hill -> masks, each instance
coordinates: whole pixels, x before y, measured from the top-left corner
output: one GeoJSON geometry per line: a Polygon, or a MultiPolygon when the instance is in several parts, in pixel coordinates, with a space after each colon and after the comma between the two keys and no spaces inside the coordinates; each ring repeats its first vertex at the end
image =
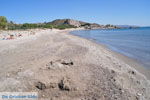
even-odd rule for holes
{"type": "Polygon", "coordinates": [[[72,19],[57,19],[53,21],[49,22],[37,23],[31,23],[17,24],[11,21],[9,21],[5,18],[7,17],[1,16],[0,17],[0,29],[5,30],[9,29],[8,30],[24,29],[28,29],[43,28],[47,28],[51,29],[53,28],[60,29],[73,28],[77,28],[81,27],[87,29],[105,29],[116,28],[120,28],[118,27],[113,25],[107,24],[109,25],[101,25],[96,23],[92,23],[81,21],[76,20],[72,19]]]}
{"type": "Polygon", "coordinates": [[[51,22],[48,22],[48,24],[59,26],[60,25],[70,25],[75,27],[79,27],[92,28],[101,28],[101,25],[94,23],[90,23],[76,20],[70,19],[57,19],[51,22]]]}
{"type": "Polygon", "coordinates": [[[131,25],[114,25],[120,28],[125,28],[130,29],[135,28],[139,28],[139,26],[131,25]]]}

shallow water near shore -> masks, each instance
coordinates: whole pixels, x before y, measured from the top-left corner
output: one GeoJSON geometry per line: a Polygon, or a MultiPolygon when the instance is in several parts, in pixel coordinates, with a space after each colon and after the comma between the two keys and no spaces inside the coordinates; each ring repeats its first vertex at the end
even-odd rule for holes
{"type": "Polygon", "coordinates": [[[86,30],[74,31],[70,33],[84,38],[85,38],[93,40],[99,43],[101,43],[105,45],[110,49],[117,52],[134,59],[139,62],[144,66],[149,69],[150,69],[150,28],[139,28],[135,29],[108,29],[90,30],[86,30]]]}

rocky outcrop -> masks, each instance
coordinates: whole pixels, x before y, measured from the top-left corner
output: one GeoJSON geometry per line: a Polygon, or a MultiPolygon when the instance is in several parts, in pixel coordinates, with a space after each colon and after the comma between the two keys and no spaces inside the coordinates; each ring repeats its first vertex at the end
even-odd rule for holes
{"type": "Polygon", "coordinates": [[[58,19],[56,20],[55,20],[51,22],[49,22],[49,24],[56,25],[71,25],[77,27],[85,27],[87,29],[91,28],[91,29],[95,28],[99,28],[102,26],[100,25],[95,23],[91,23],[80,21],[75,20],[71,19],[58,19]]]}
{"type": "Polygon", "coordinates": [[[102,25],[101,25],[94,23],[90,23],[82,25],[82,27],[83,25],[85,29],[95,29],[102,28],[102,25]]]}
{"type": "Polygon", "coordinates": [[[66,22],[67,24],[72,25],[78,27],[82,26],[81,25],[81,23],[80,22],[75,20],[67,19],[66,22]]]}
{"type": "Polygon", "coordinates": [[[76,27],[80,27],[82,23],[79,23],[81,22],[76,20],[70,19],[59,19],[55,20],[51,22],[49,22],[50,24],[55,25],[71,25],[76,27]]]}

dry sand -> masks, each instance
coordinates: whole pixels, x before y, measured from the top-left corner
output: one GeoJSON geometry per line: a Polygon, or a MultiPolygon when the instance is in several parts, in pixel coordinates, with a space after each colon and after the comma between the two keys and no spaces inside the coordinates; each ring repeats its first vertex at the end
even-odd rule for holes
{"type": "Polygon", "coordinates": [[[72,30],[37,30],[35,35],[20,38],[12,40],[1,40],[0,43],[0,92],[29,92],[33,91],[38,92],[39,96],[39,100],[150,100],[150,82],[147,78],[132,67],[127,64],[115,56],[116,55],[102,46],[85,39],[80,38],[66,33],[72,30]]]}

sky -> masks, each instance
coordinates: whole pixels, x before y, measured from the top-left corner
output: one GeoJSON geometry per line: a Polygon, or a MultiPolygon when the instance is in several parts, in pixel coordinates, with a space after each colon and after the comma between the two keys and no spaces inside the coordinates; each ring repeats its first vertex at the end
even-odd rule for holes
{"type": "Polygon", "coordinates": [[[150,26],[150,0],[0,0],[0,16],[6,16],[9,21],[13,21],[17,23],[25,23],[48,22],[57,19],[69,18],[83,21],[96,23],[103,24],[124,25],[133,25],[146,26],[150,26]]]}

